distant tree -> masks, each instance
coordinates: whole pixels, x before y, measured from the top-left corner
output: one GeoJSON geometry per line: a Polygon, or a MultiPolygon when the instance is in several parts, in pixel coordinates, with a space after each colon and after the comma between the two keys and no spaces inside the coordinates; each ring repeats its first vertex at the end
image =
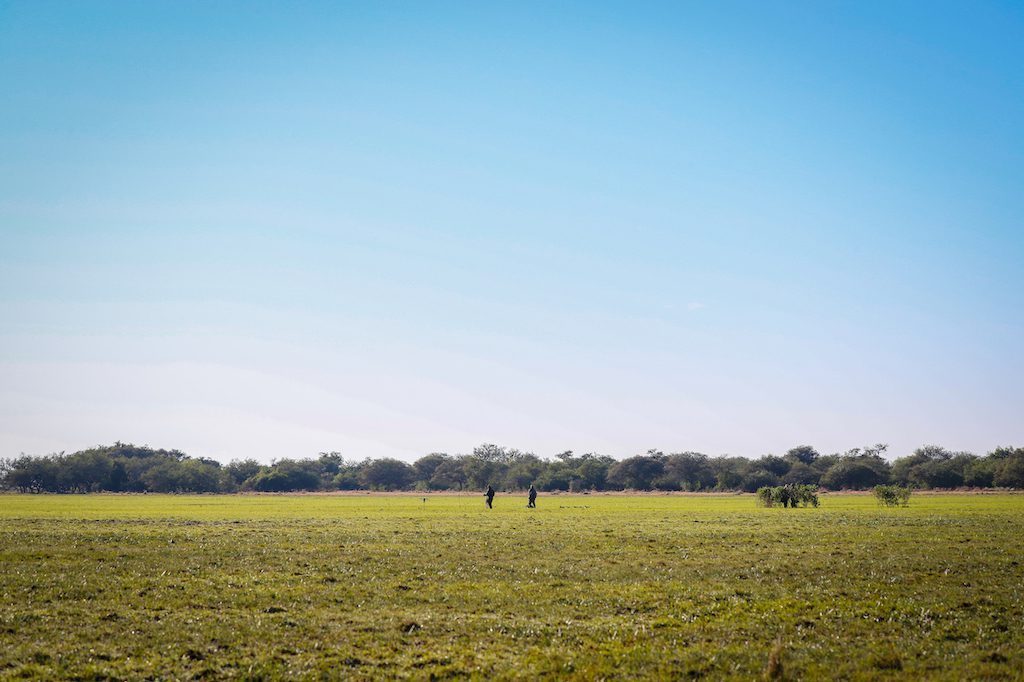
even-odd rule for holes
{"type": "Polygon", "coordinates": [[[803,484],[818,485],[822,475],[818,470],[811,466],[800,461],[795,461],[791,466],[782,479],[783,483],[788,484],[803,484]]]}
{"type": "Polygon", "coordinates": [[[58,492],[58,473],[59,469],[56,459],[56,455],[48,457],[34,457],[26,455],[22,455],[17,458],[9,461],[4,485],[22,492],[30,492],[34,493],[47,492],[58,492]]]}
{"type": "Polygon", "coordinates": [[[142,480],[147,491],[162,493],[167,493],[183,491],[181,470],[177,461],[171,460],[162,460],[148,467],[142,474],[142,480]]]}
{"type": "Polygon", "coordinates": [[[332,479],[329,487],[338,490],[356,490],[361,488],[360,475],[362,467],[357,464],[348,464],[339,469],[338,473],[332,479]]]}
{"type": "Polygon", "coordinates": [[[830,489],[855,489],[862,490],[881,484],[887,483],[890,475],[888,463],[879,456],[871,455],[852,454],[838,458],[835,462],[822,476],[820,480],[820,486],[830,489]]]}
{"type": "Polygon", "coordinates": [[[892,465],[892,478],[895,483],[902,485],[912,485],[912,471],[916,468],[933,461],[941,461],[951,458],[952,454],[940,446],[927,445],[917,449],[909,456],[897,458],[892,465]]]}
{"type": "Polygon", "coordinates": [[[975,459],[970,465],[965,468],[963,485],[973,487],[988,488],[993,486],[997,468],[996,461],[988,457],[975,459]]]}
{"type": "Polygon", "coordinates": [[[509,465],[502,486],[508,489],[519,490],[525,490],[533,483],[535,483],[545,470],[557,464],[546,463],[534,454],[522,456],[509,465]]]}
{"type": "Polygon", "coordinates": [[[506,460],[480,456],[474,454],[460,458],[467,486],[474,489],[483,489],[490,485],[499,485],[504,478],[508,467],[506,460]]]}
{"type": "Polygon", "coordinates": [[[321,484],[320,470],[318,463],[312,460],[302,460],[282,459],[263,469],[254,476],[246,481],[246,487],[263,492],[281,492],[301,490],[317,490],[321,484]]]}
{"type": "Polygon", "coordinates": [[[813,464],[820,456],[817,450],[811,446],[807,445],[801,445],[790,449],[786,454],[784,458],[793,462],[800,462],[807,465],[813,464]]]}
{"type": "Polygon", "coordinates": [[[588,453],[578,458],[574,474],[581,490],[604,490],[607,486],[607,479],[608,473],[615,460],[610,457],[588,453]]]}
{"type": "Polygon", "coordinates": [[[774,474],[760,467],[755,467],[748,470],[743,476],[741,480],[740,487],[744,492],[756,492],[759,488],[776,486],[778,482],[778,477],[774,474]]]}
{"type": "Polygon", "coordinates": [[[967,480],[978,459],[975,455],[965,452],[952,452],[940,446],[928,445],[917,449],[912,455],[897,459],[892,466],[892,476],[894,481],[902,485],[908,485],[921,488],[953,488],[968,484],[967,480]]]}
{"type": "Polygon", "coordinates": [[[162,460],[160,457],[140,458],[119,457],[116,461],[120,462],[124,466],[126,479],[124,486],[125,490],[131,492],[140,492],[148,490],[143,477],[147,470],[162,460]]]}
{"type": "MultiPolygon", "coordinates": [[[[773,455],[765,455],[755,462],[756,466],[769,472],[778,477],[784,476],[789,470],[794,460],[787,460],[786,458],[773,455]]],[[[795,461],[800,462],[800,460],[795,461]]]]}
{"type": "Polygon", "coordinates": [[[571,488],[574,478],[574,470],[564,462],[560,461],[548,463],[539,474],[536,480],[536,486],[539,490],[546,491],[567,491],[571,488]]]}
{"type": "Polygon", "coordinates": [[[994,477],[994,484],[999,487],[1024,488],[1024,448],[1000,448],[992,454],[997,462],[994,477]]]}
{"type": "Polygon", "coordinates": [[[417,481],[423,481],[429,484],[430,481],[439,466],[451,458],[445,453],[432,453],[419,458],[413,465],[415,472],[415,477],[417,481]]]}
{"type": "Polygon", "coordinates": [[[635,456],[616,463],[609,470],[607,480],[609,485],[622,489],[649,490],[653,488],[654,481],[664,473],[664,455],[660,451],[649,450],[647,454],[635,456]]]}
{"type": "Polygon", "coordinates": [[[123,460],[119,458],[112,461],[108,482],[106,489],[115,492],[120,492],[127,489],[128,481],[127,469],[123,460]]]}
{"type": "Polygon", "coordinates": [[[251,478],[257,475],[263,468],[259,462],[252,458],[241,460],[233,460],[227,465],[226,469],[233,482],[237,485],[241,485],[251,478]]]}
{"type": "Polygon", "coordinates": [[[882,458],[888,449],[888,444],[882,443],[877,443],[874,445],[861,448],[861,454],[865,456],[882,458]]]}
{"type": "Polygon", "coordinates": [[[484,462],[507,463],[514,457],[507,448],[488,443],[485,443],[473,449],[472,456],[484,462]]]}
{"type": "Polygon", "coordinates": [[[999,460],[1001,461],[1016,457],[1024,456],[1024,448],[1020,448],[1001,446],[996,448],[988,454],[988,457],[994,460],[999,460]]]}
{"type": "Polygon", "coordinates": [[[221,487],[220,464],[194,459],[188,459],[179,463],[179,490],[186,492],[211,493],[219,491],[221,487]]]}
{"type": "Polygon", "coordinates": [[[103,490],[110,480],[113,466],[112,459],[104,453],[94,450],[80,452],[61,458],[58,469],[57,481],[60,490],[71,492],[93,492],[103,490]]]}
{"type": "Polygon", "coordinates": [[[915,450],[914,455],[924,460],[946,460],[953,458],[953,453],[941,446],[935,445],[925,445],[915,450]]]}
{"type": "Polygon", "coordinates": [[[667,455],[664,464],[664,474],[663,478],[674,483],[676,489],[694,491],[712,489],[716,483],[715,472],[707,455],[695,452],[683,452],[667,455]]]}
{"type": "Polygon", "coordinates": [[[743,478],[750,467],[750,461],[741,457],[720,456],[711,459],[710,463],[715,475],[715,488],[719,490],[739,490],[743,482],[743,478]]]}
{"type": "Polygon", "coordinates": [[[336,451],[331,451],[327,452],[320,452],[318,462],[322,477],[329,479],[337,475],[344,465],[344,460],[340,452],[336,451]]]}
{"type": "Polygon", "coordinates": [[[360,476],[360,482],[371,489],[380,490],[401,490],[410,486],[414,479],[414,469],[408,464],[400,460],[388,458],[372,461],[362,469],[360,476]]]}
{"type": "Polygon", "coordinates": [[[429,482],[432,489],[439,490],[462,490],[468,486],[468,478],[465,469],[466,458],[449,458],[437,465],[429,482]]]}

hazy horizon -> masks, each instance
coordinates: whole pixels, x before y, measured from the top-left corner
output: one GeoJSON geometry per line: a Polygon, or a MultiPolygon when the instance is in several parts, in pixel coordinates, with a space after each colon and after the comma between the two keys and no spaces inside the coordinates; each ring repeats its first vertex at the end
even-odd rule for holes
{"type": "Polygon", "coordinates": [[[337,450],[347,458],[415,458],[434,451],[463,453],[486,441],[549,456],[568,449],[625,457],[652,448],[754,457],[809,443],[825,454],[884,441],[892,459],[928,443],[983,454],[1000,445],[1024,445],[1024,225],[1024,9],[1013,3],[926,4],[592,3],[500,5],[0,2],[0,363],[0,457],[74,450],[121,440],[217,459],[304,457],[337,450]]]}

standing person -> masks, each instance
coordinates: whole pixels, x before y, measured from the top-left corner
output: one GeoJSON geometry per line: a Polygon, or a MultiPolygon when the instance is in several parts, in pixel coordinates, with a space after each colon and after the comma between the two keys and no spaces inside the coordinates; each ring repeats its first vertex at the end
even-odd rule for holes
{"type": "Polygon", "coordinates": [[[528,492],[528,508],[535,508],[536,504],[537,492],[533,484],[531,485],[528,492]]]}
{"type": "Polygon", "coordinates": [[[486,504],[488,508],[492,508],[492,504],[495,493],[493,487],[489,485],[486,492],[485,491],[486,504]]]}

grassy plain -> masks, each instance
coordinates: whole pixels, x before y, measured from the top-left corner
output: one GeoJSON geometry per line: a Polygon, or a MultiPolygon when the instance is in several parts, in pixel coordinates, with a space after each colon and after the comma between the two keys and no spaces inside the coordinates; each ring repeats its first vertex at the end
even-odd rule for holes
{"type": "Polygon", "coordinates": [[[917,495],[906,509],[880,509],[868,495],[824,495],[821,509],[763,509],[748,496],[541,496],[538,510],[525,509],[525,498],[499,495],[489,512],[478,495],[418,496],[0,496],[0,677],[153,678],[401,677],[752,678],[769,671],[787,678],[1024,678],[1024,495],[917,495]]]}

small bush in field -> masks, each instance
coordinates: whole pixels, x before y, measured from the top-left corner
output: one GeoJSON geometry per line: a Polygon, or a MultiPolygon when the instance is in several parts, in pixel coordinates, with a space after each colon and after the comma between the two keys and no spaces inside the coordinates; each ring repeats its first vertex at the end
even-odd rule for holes
{"type": "Polygon", "coordinates": [[[895,485],[879,485],[874,487],[873,492],[879,504],[889,507],[901,506],[904,507],[908,506],[910,497],[912,492],[911,488],[895,485]]]}
{"type": "Polygon", "coordinates": [[[819,507],[819,501],[816,487],[811,485],[788,484],[780,486],[768,486],[759,488],[756,493],[757,501],[761,506],[772,507],[778,505],[785,507],[794,508],[798,506],[806,506],[819,507]]]}

